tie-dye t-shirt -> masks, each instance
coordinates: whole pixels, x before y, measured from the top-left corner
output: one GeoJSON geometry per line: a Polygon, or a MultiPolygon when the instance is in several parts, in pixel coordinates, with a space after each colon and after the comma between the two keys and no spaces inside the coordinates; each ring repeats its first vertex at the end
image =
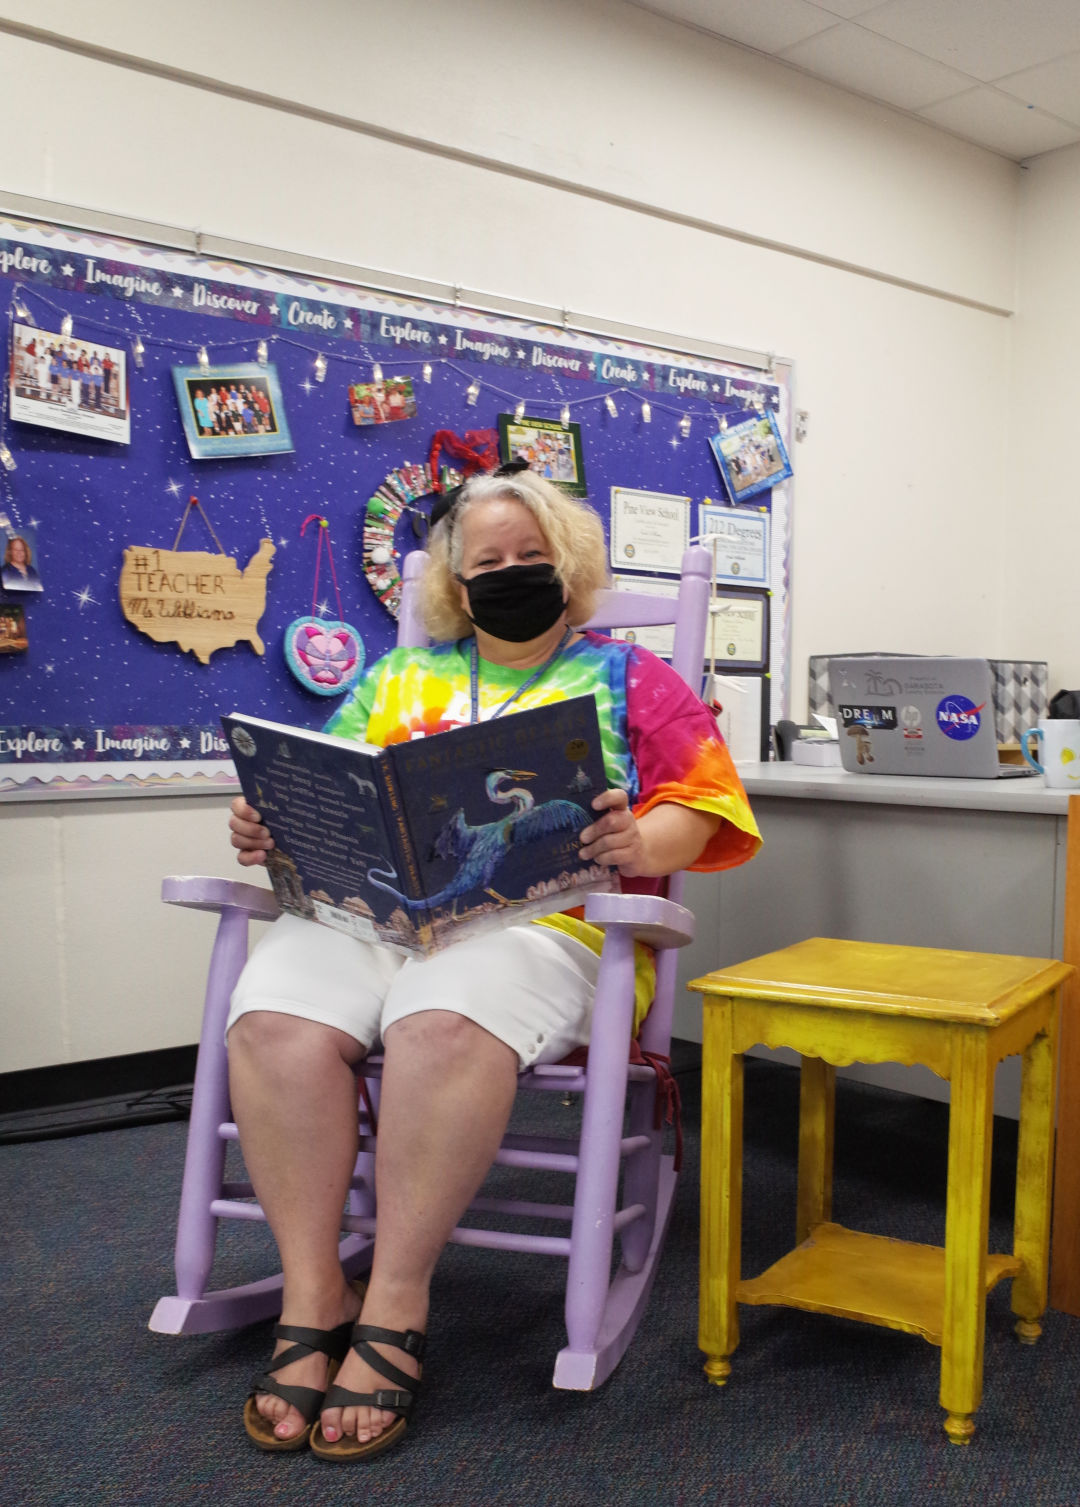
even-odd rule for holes
{"type": "MultiPolygon", "coordinates": [[[[724,818],[691,869],[708,872],[732,867],[752,858],[762,842],[746,796],[711,713],[667,664],[642,648],[588,631],[572,645],[507,710],[506,714],[583,694],[594,694],[601,728],[605,766],[610,784],[626,790],[637,817],[665,801],[715,813],[724,818]]],[[[383,746],[454,729],[470,723],[470,640],[425,648],[397,648],[376,663],[325,725],[326,733],[383,746]]],[[[533,669],[517,670],[479,660],[479,717],[489,719],[534,673],[533,669]]],[[[570,933],[599,953],[602,942],[601,931],[586,924],[577,911],[536,921],[570,933]]],[[[651,997],[654,978],[647,953],[642,950],[638,971],[638,1025],[651,997]]],[[[623,891],[658,893],[662,880],[623,878],[623,891]]]]}

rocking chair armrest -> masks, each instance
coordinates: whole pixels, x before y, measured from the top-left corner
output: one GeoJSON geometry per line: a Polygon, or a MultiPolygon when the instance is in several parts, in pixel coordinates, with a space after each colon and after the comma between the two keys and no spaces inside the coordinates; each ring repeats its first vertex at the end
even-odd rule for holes
{"type": "Polygon", "coordinates": [[[679,948],[692,941],[695,933],[695,916],[690,910],[664,897],[640,894],[594,893],[585,898],[585,921],[602,929],[622,928],[631,929],[634,939],[654,948],[679,948]]]}
{"type": "Polygon", "coordinates": [[[240,881],[209,876],[191,876],[174,875],[163,878],[161,897],[165,903],[222,914],[230,910],[241,912],[252,920],[274,921],[280,914],[280,907],[272,890],[240,881]]]}

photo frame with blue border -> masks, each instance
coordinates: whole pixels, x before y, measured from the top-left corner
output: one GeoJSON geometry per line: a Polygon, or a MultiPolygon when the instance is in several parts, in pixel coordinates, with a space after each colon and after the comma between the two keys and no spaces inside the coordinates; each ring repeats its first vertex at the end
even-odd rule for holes
{"type": "Polygon", "coordinates": [[[768,491],[793,475],[792,468],[774,415],[767,409],[761,413],[752,413],[735,423],[730,423],[727,429],[709,436],[709,444],[732,502],[736,505],[768,491]]]}
{"type": "Polygon", "coordinates": [[[275,365],[250,362],[216,366],[179,366],[171,369],[185,435],[192,459],[212,459],[291,452],[294,448],[286,414],[277,370],[275,365]],[[209,390],[222,388],[228,383],[226,413],[229,418],[229,430],[219,433],[213,432],[218,415],[205,406],[209,390]],[[249,433],[244,405],[245,395],[251,399],[251,428],[249,433]],[[237,394],[238,409],[231,396],[237,394]]]}

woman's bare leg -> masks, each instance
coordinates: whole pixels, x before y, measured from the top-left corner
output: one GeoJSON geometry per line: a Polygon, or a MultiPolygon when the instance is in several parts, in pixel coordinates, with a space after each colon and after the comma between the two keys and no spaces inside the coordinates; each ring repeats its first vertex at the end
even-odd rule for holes
{"type": "MultiPolygon", "coordinates": [[[[358,1301],[346,1284],[338,1256],[341,1219],[358,1149],[357,1087],[353,1066],[365,1053],[359,1042],[342,1031],[297,1017],[254,1010],[240,1017],[228,1035],[231,1101],[248,1172],[279,1249],[284,1280],[281,1322],[320,1329],[331,1328],[357,1315],[358,1301]]],[[[278,1438],[291,1438],[305,1427],[300,1413],[272,1394],[259,1394],[256,1405],[261,1415],[274,1422],[278,1438]]],[[[282,1369],[276,1376],[285,1384],[325,1387],[327,1358],[317,1353],[282,1369]]]]}
{"type": "MultiPolygon", "coordinates": [[[[435,1010],[404,1017],[386,1030],[376,1158],[378,1226],[372,1271],[361,1317],[364,1322],[399,1331],[426,1331],[430,1281],[449,1235],[482,1182],[498,1149],[514,1099],[519,1059],[511,1048],[471,1021],[450,1012],[435,1010]]],[[[328,1409],[322,1416],[322,1432],[329,1441],[353,1432],[361,1442],[373,1438],[394,1422],[394,1414],[370,1408],[328,1409]]],[[[392,1386],[350,1351],[338,1376],[339,1385],[363,1394],[392,1386]]],[[[417,1375],[417,1363],[394,1346],[375,1345],[400,1370],[417,1375]]]]}

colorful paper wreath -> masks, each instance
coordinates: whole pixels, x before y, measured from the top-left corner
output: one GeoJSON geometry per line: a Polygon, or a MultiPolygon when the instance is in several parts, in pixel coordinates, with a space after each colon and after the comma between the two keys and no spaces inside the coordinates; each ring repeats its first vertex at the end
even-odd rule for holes
{"type": "Polygon", "coordinates": [[[390,472],[367,503],[362,542],[363,572],[377,598],[393,617],[399,617],[402,582],[398,564],[401,552],[394,547],[395,530],[402,513],[408,508],[413,514],[413,531],[418,540],[425,536],[427,514],[414,506],[418,499],[459,485],[466,476],[495,467],[498,460],[498,435],[492,430],[467,431],[461,438],[449,430],[440,430],[433,436],[427,462],[421,465],[408,463],[390,472]],[[460,463],[461,471],[439,464],[444,453],[460,463]]]}
{"type": "Polygon", "coordinates": [[[285,657],[291,671],[306,689],[325,696],[338,695],[346,691],[356,682],[363,670],[365,661],[365,649],[358,631],[348,623],[329,621],[310,616],[296,619],[287,627],[285,635],[285,657]]]}
{"type": "Polygon", "coordinates": [[[390,472],[367,503],[362,542],[363,572],[377,598],[394,618],[399,617],[402,582],[398,563],[401,553],[394,545],[395,529],[407,507],[412,513],[414,533],[419,541],[425,536],[427,514],[415,506],[418,500],[447,487],[458,485],[462,479],[459,473],[444,468],[435,473],[430,465],[406,463],[390,472]]]}

